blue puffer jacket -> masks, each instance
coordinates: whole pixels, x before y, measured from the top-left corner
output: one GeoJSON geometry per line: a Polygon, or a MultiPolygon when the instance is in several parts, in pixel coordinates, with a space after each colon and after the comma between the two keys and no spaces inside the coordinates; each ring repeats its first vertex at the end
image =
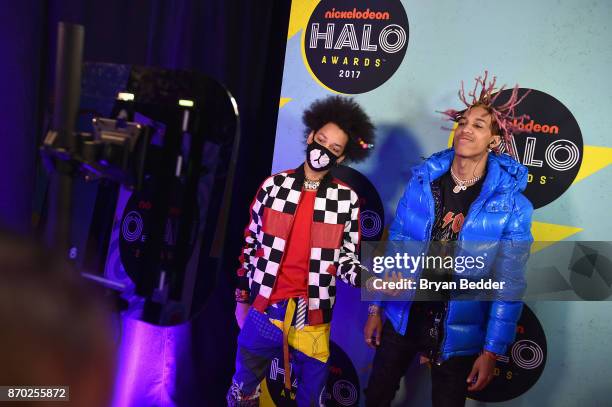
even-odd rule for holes
{"type": "MultiPolygon", "coordinates": [[[[510,242],[529,242],[533,240],[530,230],[533,207],[526,197],[521,193],[527,185],[527,168],[508,156],[488,154],[487,172],[480,194],[471,205],[458,238],[461,241],[502,241],[502,247],[511,247],[510,242]]],[[[442,361],[454,356],[475,354],[485,349],[498,354],[505,354],[508,345],[514,341],[516,325],[522,311],[522,302],[510,301],[448,301],[445,319],[444,332],[437,361],[442,361]]],[[[398,205],[396,216],[391,226],[389,240],[408,240],[429,241],[434,220],[434,205],[430,183],[448,171],[453,160],[455,150],[449,149],[433,155],[422,164],[413,168],[413,174],[398,205]]],[[[389,301],[383,304],[385,314],[398,333],[405,334],[411,302],[389,301]]],[[[501,249],[497,256],[493,267],[497,270],[510,270],[522,276],[528,255],[528,250],[517,256],[501,249]]]]}

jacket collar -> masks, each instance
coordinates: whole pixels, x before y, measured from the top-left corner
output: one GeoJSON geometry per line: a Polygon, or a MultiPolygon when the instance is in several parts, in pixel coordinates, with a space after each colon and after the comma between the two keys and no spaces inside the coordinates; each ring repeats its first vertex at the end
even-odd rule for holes
{"type": "MultiPolygon", "coordinates": [[[[496,191],[503,192],[519,192],[525,190],[527,183],[527,171],[526,167],[522,165],[506,154],[489,154],[487,161],[487,172],[480,195],[482,197],[487,197],[496,191]]],[[[454,157],[454,149],[450,148],[434,154],[423,163],[413,168],[413,173],[418,177],[420,177],[429,182],[436,180],[449,171],[451,165],[454,157]]]]}

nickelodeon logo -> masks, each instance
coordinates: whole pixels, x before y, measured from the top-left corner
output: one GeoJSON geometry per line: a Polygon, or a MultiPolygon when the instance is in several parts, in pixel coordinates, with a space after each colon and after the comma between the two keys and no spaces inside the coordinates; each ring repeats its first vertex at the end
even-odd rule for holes
{"type": "Polygon", "coordinates": [[[354,0],[320,0],[312,12],[302,31],[302,55],[309,73],[319,84],[330,91],[349,94],[364,93],[376,88],[389,79],[396,72],[404,57],[408,42],[408,20],[402,3],[396,0],[382,0],[376,3],[374,8],[356,4],[354,0]]]}
{"type": "Polygon", "coordinates": [[[515,119],[513,125],[522,131],[537,133],[559,134],[559,127],[555,125],[551,125],[545,124],[543,125],[536,123],[532,120],[526,124],[522,123],[515,119]]]}
{"type": "Polygon", "coordinates": [[[360,19],[383,20],[390,20],[390,12],[378,12],[372,11],[368,8],[363,11],[359,11],[355,8],[349,11],[338,11],[334,8],[331,10],[326,11],[324,15],[326,19],[360,19]]]}

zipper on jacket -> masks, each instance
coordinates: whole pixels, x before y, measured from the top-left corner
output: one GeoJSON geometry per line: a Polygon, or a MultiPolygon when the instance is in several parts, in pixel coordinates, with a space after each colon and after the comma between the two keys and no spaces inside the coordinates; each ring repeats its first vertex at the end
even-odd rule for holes
{"type": "MultiPolygon", "coordinates": [[[[447,338],[447,333],[448,311],[450,306],[449,301],[445,301],[444,311],[443,316],[444,316],[443,321],[442,327],[443,331],[442,339],[439,343],[438,350],[435,362],[439,366],[442,362],[442,358],[445,342],[447,338]]],[[[458,236],[456,241],[464,241],[463,237],[464,227],[469,224],[472,219],[475,215],[474,214],[476,211],[474,204],[478,201],[481,196],[479,195],[469,208],[464,223],[458,236]]],[[[482,209],[484,205],[484,198],[482,203],[478,202],[478,210],[482,209]]]]}
{"type": "MultiPolygon", "coordinates": [[[[439,317],[436,318],[437,342],[436,357],[431,361],[439,365],[442,363],[442,358],[445,341],[447,337],[447,325],[448,317],[449,301],[444,301],[444,309],[439,317]],[[440,328],[442,331],[442,337],[439,336],[440,328]]],[[[430,201],[429,203],[430,215],[430,223],[432,218],[435,223],[435,204],[431,188],[431,184],[428,184],[429,190],[428,197],[430,201]]],[[[431,235],[433,226],[432,224],[428,231],[428,236],[427,236],[429,244],[431,243],[431,235]]]]}
{"type": "MultiPolygon", "coordinates": [[[[426,242],[427,240],[426,248],[424,251],[424,253],[429,251],[429,247],[431,239],[431,234],[433,226],[431,218],[433,218],[435,222],[435,205],[431,188],[431,184],[428,180],[426,184],[423,178],[421,175],[420,180],[421,184],[425,190],[428,199],[429,213],[429,218],[427,221],[425,229],[426,229],[426,242]]],[[[400,327],[404,327],[404,322],[410,312],[411,306],[410,306],[407,311],[402,313],[400,320],[400,327]]]]}
{"type": "Polygon", "coordinates": [[[448,315],[449,303],[450,302],[446,301],[444,306],[442,327],[443,332],[442,333],[442,339],[438,343],[437,355],[435,359],[436,365],[441,365],[444,346],[445,341],[447,336],[447,327],[448,315]]]}

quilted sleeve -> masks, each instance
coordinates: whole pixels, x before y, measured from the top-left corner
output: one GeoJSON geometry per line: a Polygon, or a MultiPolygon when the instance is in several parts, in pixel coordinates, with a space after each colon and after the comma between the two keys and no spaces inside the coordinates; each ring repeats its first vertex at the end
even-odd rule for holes
{"type": "MultiPolygon", "coordinates": [[[[512,284],[515,289],[519,290],[525,287],[524,273],[529,254],[530,244],[533,240],[530,229],[533,208],[529,200],[522,195],[517,195],[512,214],[503,232],[498,253],[494,265],[497,275],[509,275],[513,276],[512,284]]],[[[504,354],[508,346],[514,341],[517,322],[520,317],[522,309],[522,301],[493,301],[491,304],[484,349],[497,354],[504,354]]]]}

